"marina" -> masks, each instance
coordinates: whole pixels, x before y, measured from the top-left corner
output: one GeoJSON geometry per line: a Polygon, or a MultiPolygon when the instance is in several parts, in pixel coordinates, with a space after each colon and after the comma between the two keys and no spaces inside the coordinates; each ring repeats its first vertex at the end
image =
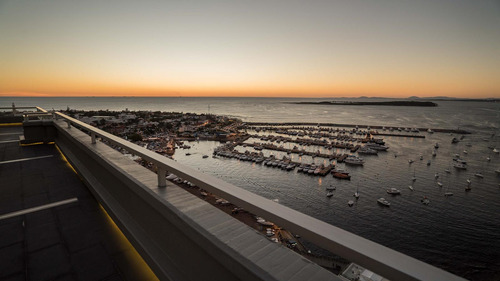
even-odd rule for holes
{"type": "MultiPolygon", "coordinates": [[[[499,240],[496,229],[500,222],[497,214],[500,210],[500,173],[496,172],[500,168],[498,122],[487,123],[483,120],[500,120],[490,116],[499,112],[498,105],[491,103],[439,103],[439,107],[413,109],[364,107],[363,117],[350,107],[341,114],[336,111],[300,108],[295,105],[281,106],[280,100],[272,100],[273,110],[267,112],[266,107],[270,100],[247,99],[244,103],[230,99],[213,101],[201,99],[169,100],[160,109],[167,110],[175,105],[176,110],[204,113],[208,101],[212,111],[232,116],[221,120],[227,137],[205,136],[205,127],[193,127],[198,136],[182,135],[175,138],[172,159],[190,167],[210,174],[262,196],[344,229],[472,280],[489,280],[496,272],[500,272],[500,265],[490,258],[500,251],[495,241],[499,240]],[[340,124],[367,124],[371,122],[395,134],[420,135],[425,137],[383,136],[387,151],[379,151],[377,155],[359,154],[359,149],[367,144],[362,141],[368,136],[349,132],[357,127],[333,127],[318,127],[317,123],[330,123],[334,116],[340,124]],[[275,160],[291,162],[283,168],[272,167],[256,161],[213,155],[214,150],[223,145],[231,145],[235,153],[242,156],[247,154],[269,158],[272,154],[275,160]],[[256,121],[266,123],[278,119],[297,124],[297,135],[284,134],[282,126],[257,132],[249,122],[256,121]],[[337,176],[319,176],[309,172],[312,165],[327,167],[331,165],[337,176]],[[471,133],[463,134],[440,132],[440,128],[459,128],[471,133]],[[348,162],[330,159],[333,153],[340,155],[353,155],[348,162]],[[465,161],[468,169],[455,169],[453,158],[465,161]],[[292,142],[285,138],[311,140],[311,145],[292,142]],[[400,191],[400,195],[392,196],[385,191],[392,186],[400,191]],[[311,115],[308,119],[317,121],[309,126],[298,120],[311,115]],[[382,196],[390,203],[390,208],[376,201],[382,196]],[[406,132],[405,128],[428,128],[417,132],[406,132]],[[333,143],[344,143],[345,147],[325,148],[333,143]],[[357,200],[353,196],[358,186],[361,194],[357,200]],[[463,114],[454,112],[468,112],[468,121],[464,121],[463,114]],[[260,148],[258,144],[269,144],[272,149],[260,148]],[[243,122],[227,123],[231,119],[236,120],[237,115],[243,122]],[[287,170],[289,164],[295,164],[295,169],[287,170]],[[350,180],[341,177],[342,172],[347,174],[350,180]],[[351,152],[351,148],[359,145],[358,150],[351,152]],[[318,151],[326,157],[314,156],[318,151]],[[260,140],[273,135],[275,139],[260,140]],[[483,177],[474,176],[479,171],[483,177]],[[444,196],[448,191],[454,196],[444,196]],[[292,152],[295,145],[299,150],[292,152]],[[307,173],[302,172],[309,165],[307,173]],[[459,141],[452,143],[453,137],[459,141]],[[485,268],[477,272],[478,267],[485,268]]],[[[145,137],[141,144],[168,157],[164,138],[171,134],[158,134],[157,139],[145,137]]],[[[99,106],[111,109],[116,107],[134,109],[129,102],[120,104],[120,99],[109,99],[111,103],[101,102],[107,99],[100,99],[99,106]]],[[[335,259],[302,238],[295,238],[314,255],[335,259]]],[[[95,109],[95,102],[76,106],[83,109],[87,106],[95,109]]],[[[182,122],[196,120],[194,115],[182,122]]],[[[144,109],[157,110],[149,104],[144,109]]],[[[378,135],[370,135],[377,140],[383,137],[378,135]]],[[[267,237],[267,231],[264,227],[262,234],[267,237]]],[[[151,99],[162,105],[162,100],[151,99]]],[[[358,131],[366,131],[358,125],[358,131]]]]}

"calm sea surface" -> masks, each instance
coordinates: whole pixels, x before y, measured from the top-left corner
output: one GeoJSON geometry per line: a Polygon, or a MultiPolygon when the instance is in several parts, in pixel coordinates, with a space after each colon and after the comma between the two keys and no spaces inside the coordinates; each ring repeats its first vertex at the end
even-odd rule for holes
{"type": "MultiPolygon", "coordinates": [[[[178,150],[174,156],[177,161],[215,176],[270,199],[278,199],[280,203],[351,232],[469,279],[476,280],[500,280],[500,175],[494,172],[500,168],[500,156],[492,152],[491,146],[500,150],[500,103],[445,101],[438,101],[439,107],[347,106],[302,105],[286,103],[305,99],[261,98],[39,98],[0,97],[0,107],[10,106],[13,101],[18,106],[40,106],[46,109],[70,109],[93,110],[99,109],[120,110],[150,110],[220,114],[237,117],[250,122],[321,122],[351,124],[378,125],[389,127],[421,127],[463,129],[472,132],[457,144],[451,144],[452,135],[443,133],[425,134],[426,139],[394,137],[384,138],[390,151],[374,156],[364,156],[366,162],[363,167],[345,166],[352,176],[352,181],[340,181],[330,176],[318,177],[275,169],[250,162],[221,158],[202,158],[203,154],[211,153],[219,144],[215,142],[191,142],[190,157],[182,150],[178,150]],[[468,162],[468,170],[458,170],[450,167],[453,154],[458,154],[468,162]],[[391,197],[384,191],[389,187],[395,187],[401,190],[402,196],[391,197]],[[331,199],[326,197],[325,187],[332,184],[338,187],[331,199]],[[361,196],[351,208],[346,202],[353,199],[353,194],[358,186],[361,196]],[[392,203],[390,208],[381,207],[376,201],[378,197],[384,197],[392,203]],[[425,194],[431,201],[430,205],[421,205],[420,200],[425,194]],[[433,146],[438,141],[440,145],[436,157],[432,157],[433,146]],[[472,180],[471,192],[465,192],[467,178],[472,180]],[[414,173],[417,179],[413,184],[414,192],[408,189],[414,173]],[[484,179],[473,176],[478,171],[483,173],[484,179]],[[454,192],[453,196],[445,197],[444,192],[454,192]],[[439,173],[439,179],[435,180],[434,173],[439,173]],[[409,158],[416,161],[412,164],[408,163],[409,158]],[[451,174],[445,173],[445,169],[451,169],[451,174]],[[437,181],[442,183],[443,187],[438,187],[437,181]],[[431,159],[431,166],[425,165],[431,159]]],[[[294,161],[325,163],[323,159],[291,154],[294,161]]],[[[319,148],[309,146],[308,150],[315,151],[319,148]]],[[[250,148],[236,147],[242,152],[250,148]]],[[[263,150],[264,154],[269,155],[270,151],[263,150]]],[[[320,101],[328,99],[306,99],[320,101]]]]}

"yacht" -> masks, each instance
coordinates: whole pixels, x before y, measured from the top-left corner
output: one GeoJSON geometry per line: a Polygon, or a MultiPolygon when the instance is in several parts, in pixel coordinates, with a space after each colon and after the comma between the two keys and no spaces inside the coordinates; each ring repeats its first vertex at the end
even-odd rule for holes
{"type": "Polygon", "coordinates": [[[409,185],[408,188],[412,191],[414,191],[414,189],[412,185],[409,185]]]}
{"type": "Polygon", "coordinates": [[[434,133],[433,130],[431,130],[430,128],[426,131],[431,134],[434,133]]]}
{"type": "Polygon", "coordinates": [[[358,157],[353,155],[349,155],[344,161],[345,163],[353,165],[363,165],[364,163],[364,162],[363,158],[358,157]]]}
{"type": "Polygon", "coordinates": [[[367,143],[366,143],[365,147],[367,147],[373,150],[382,151],[387,151],[389,147],[376,143],[369,142],[367,143]]]}
{"type": "Polygon", "coordinates": [[[379,198],[377,201],[378,203],[383,205],[384,206],[390,206],[390,202],[389,202],[384,198],[379,198]]]}
{"type": "Polygon", "coordinates": [[[394,195],[398,195],[400,194],[400,190],[399,190],[395,188],[391,188],[389,189],[388,189],[385,191],[389,194],[394,195]]]}
{"type": "Polygon", "coordinates": [[[494,153],[499,154],[500,152],[498,149],[494,148],[493,151],[494,153]]]}
{"type": "Polygon", "coordinates": [[[332,185],[329,186],[325,188],[327,189],[325,190],[329,191],[336,190],[336,187],[332,185]]]}
{"type": "Polygon", "coordinates": [[[437,184],[440,188],[441,187],[444,185],[440,182],[437,182],[437,184]]]}
{"type": "Polygon", "coordinates": [[[430,202],[430,200],[425,196],[421,199],[421,203],[425,205],[428,205],[430,202]]]}
{"type": "Polygon", "coordinates": [[[333,196],[333,192],[329,191],[330,192],[327,192],[326,196],[328,197],[332,197],[333,196]]]}
{"type": "Polygon", "coordinates": [[[460,162],[454,162],[453,165],[455,168],[460,169],[465,169],[463,170],[467,169],[467,168],[466,164],[464,164],[460,162]]]}
{"type": "Polygon", "coordinates": [[[478,172],[473,175],[479,178],[484,178],[483,174],[480,172],[478,172]]]}
{"type": "Polygon", "coordinates": [[[376,155],[378,154],[377,150],[372,149],[366,146],[362,146],[364,147],[361,147],[358,151],[359,154],[376,155]]]}

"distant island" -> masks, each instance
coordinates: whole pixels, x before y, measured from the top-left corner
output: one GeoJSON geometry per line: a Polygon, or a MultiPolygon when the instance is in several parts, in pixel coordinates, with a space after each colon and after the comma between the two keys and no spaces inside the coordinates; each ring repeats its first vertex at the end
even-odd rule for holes
{"type": "Polygon", "coordinates": [[[301,104],[324,105],[367,105],[390,106],[410,106],[431,107],[435,107],[439,105],[435,103],[428,101],[396,101],[376,102],[372,102],[350,101],[321,101],[319,102],[291,102],[294,104],[301,104]]]}

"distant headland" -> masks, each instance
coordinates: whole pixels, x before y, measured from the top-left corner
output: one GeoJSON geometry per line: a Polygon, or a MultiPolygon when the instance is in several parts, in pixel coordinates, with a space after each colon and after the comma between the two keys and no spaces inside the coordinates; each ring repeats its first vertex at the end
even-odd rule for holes
{"type": "Polygon", "coordinates": [[[410,106],[431,107],[435,107],[439,105],[435,103],[428,101],[386,101],[382,102],[350,101],[322,101],[318,102],[291,102],[294,104],[300,104],[323,105],[366,105],[389,106],[410,106]]]}

